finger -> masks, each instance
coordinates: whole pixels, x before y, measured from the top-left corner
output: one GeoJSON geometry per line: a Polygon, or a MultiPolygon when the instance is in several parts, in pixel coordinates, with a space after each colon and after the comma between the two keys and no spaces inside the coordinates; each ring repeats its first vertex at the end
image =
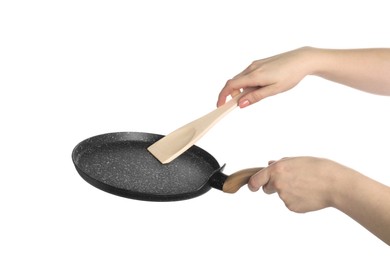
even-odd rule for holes
{"type": "Polygon", "coordinates": [[[226,100],[229,95],[234,92],[239,91],[239,89],[235,89],[231,87],[228,85],[229,81],[228,81],[225,86],[221,91],[218,96],[217,105],[217,107],[219,107],[226,103],[226,100]]]}
{"type": "Polygon", "coordinates": [[[277,161],[275,160],[270,160],[268,163],[268,165],[270,165],[274,163],[275,162],[277,161]]]}
{"type": "Polygon", "coordinates": [[[237,95],[241,93],[241,91],[239,90],[234,90],[233,92],[232,90],[231,96],[234,97],[237,95]]]}
{"type": "Polygon", "coordinates": [[[268,183],[270,177],[267,168],[264,168],[257,173],[255,174],[249,179],[248,186],[251,191],[257,191],[261,188],[260,187],[268,183]]]}
{"type": "Polygon", "coordinates": [[[227,81],[225,85],[219,94],[217,104],[218,107],[222,105],[226,102],[226,98],[234,93],[239,93],[237,92],[241,90],[239,89],[243,89],[251,87],[258,87],[258,84],[256,84],[256,80],[252,76],[244,75],[245,76],[240,76],[236,78],[236,77],[227,81]]]}
{"type": "Polygon", "coordinates": [[[259,87],[257,89],[246,94],[242,97],[240,98],[239,103],[240,108],[243,108],[253,104],[267,97],[273,96],[274,95],[278,93],[277,88],[275,85],[267,85],[269,86],[259,87]]]}
{"type": "MultiPolygon", "coordinates": [[[[276,160],[270,160],[269,162],[268,160],[268,165],[270,165],[278,161],[276,160]]],[[[285,160],[290,158],[292,157],[284,157],[280,159],[278,160],[285,160]]]]}
{"type": "Polygon", "coordinates": [[[235,86],[237,85],[230,83],[234,80],[232,79],[227,81],[224,87],[220,92],[218,97],[217,106],[218,107],[224,104],[225,104],[226,100],[229,95],[238,94],[238,93],[240,90],[240,88],[238,87],[235,86]]]}
{"type": "Polygon", "coordinates": [[[276,192],[276,191],[272,183],[273,182],[268,182],[268,183],[263,186],[262,186],[264,193],[268,194],[272,194],[276,192]]]}

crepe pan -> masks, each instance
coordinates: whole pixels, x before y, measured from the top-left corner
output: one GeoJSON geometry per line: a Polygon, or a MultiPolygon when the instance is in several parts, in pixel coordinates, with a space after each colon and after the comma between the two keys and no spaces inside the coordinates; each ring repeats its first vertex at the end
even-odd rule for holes
{"type": "Polygon", "coordinates": [[[133,199],[149,201],[173,201],[189,199],[204,194],[213,187],[227,193],[234,193],[242,186],[246,184],[251,176],[262,168],[255,168],[245,169],[228,176],[223,173],[223,169],[212,155],[195,145],[168,164],[161,164],[146,148],[165,136],[156,134],[137,132],[117,132],[95,136],[82,141],[73,149],[72,158],[75,167],[82,178],[95,187],[112,194],[133,199]]]}

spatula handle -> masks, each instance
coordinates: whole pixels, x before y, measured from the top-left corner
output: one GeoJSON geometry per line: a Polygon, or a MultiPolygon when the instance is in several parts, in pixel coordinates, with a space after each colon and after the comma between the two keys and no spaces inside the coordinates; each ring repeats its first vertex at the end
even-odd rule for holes
{"type": "Polygon", "coordinates": [[[251,176],[252,176],[264,168],[258,167],[256,168],[250,168],[241,170],[234,173],[227,177],[226,181],[224,183],[222,188],[223,192],[228,193],[234,193],[238,191],[241,187],[247,184],[251,176]]]}

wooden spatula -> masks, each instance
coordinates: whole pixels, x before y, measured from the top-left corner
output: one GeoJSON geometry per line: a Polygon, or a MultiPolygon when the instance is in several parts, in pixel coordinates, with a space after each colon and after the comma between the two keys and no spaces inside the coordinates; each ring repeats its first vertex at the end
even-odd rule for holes
{"type": "Polygon", "coordinates": [[[183,126],[162,138],[147,148],[150,153],[152,154],[163,164],[169,163],[183,153],[188,149],[197,141],[212,127],[223,117],[235,108],[239,99],[243,94],[243,93],[237,95],[223,105],[202,117],[195,120],[183,126]]]}

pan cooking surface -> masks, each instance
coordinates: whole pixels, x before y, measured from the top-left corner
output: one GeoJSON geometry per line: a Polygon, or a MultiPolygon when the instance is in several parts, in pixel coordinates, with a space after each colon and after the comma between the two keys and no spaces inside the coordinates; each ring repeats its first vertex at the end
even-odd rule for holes
{"type": "Polygon", "coordinates": [[[75,166],[82,177],[91,184],[101,189],[114,194],[131,198],[147,200],[173,200],[189,198],[202,194],[211,188],[207,183],[209,178],[215,170],[219,168],[219,165],[213,157],[205,151],[198,147],[194,146],[170,163],[163,165],[146,149],[152,144],[163,136],[145,133],[125,132],[120,133],[114,133],[97,136],[85,140],[76,146],[73,152],[72,156],[75,166]]]}

